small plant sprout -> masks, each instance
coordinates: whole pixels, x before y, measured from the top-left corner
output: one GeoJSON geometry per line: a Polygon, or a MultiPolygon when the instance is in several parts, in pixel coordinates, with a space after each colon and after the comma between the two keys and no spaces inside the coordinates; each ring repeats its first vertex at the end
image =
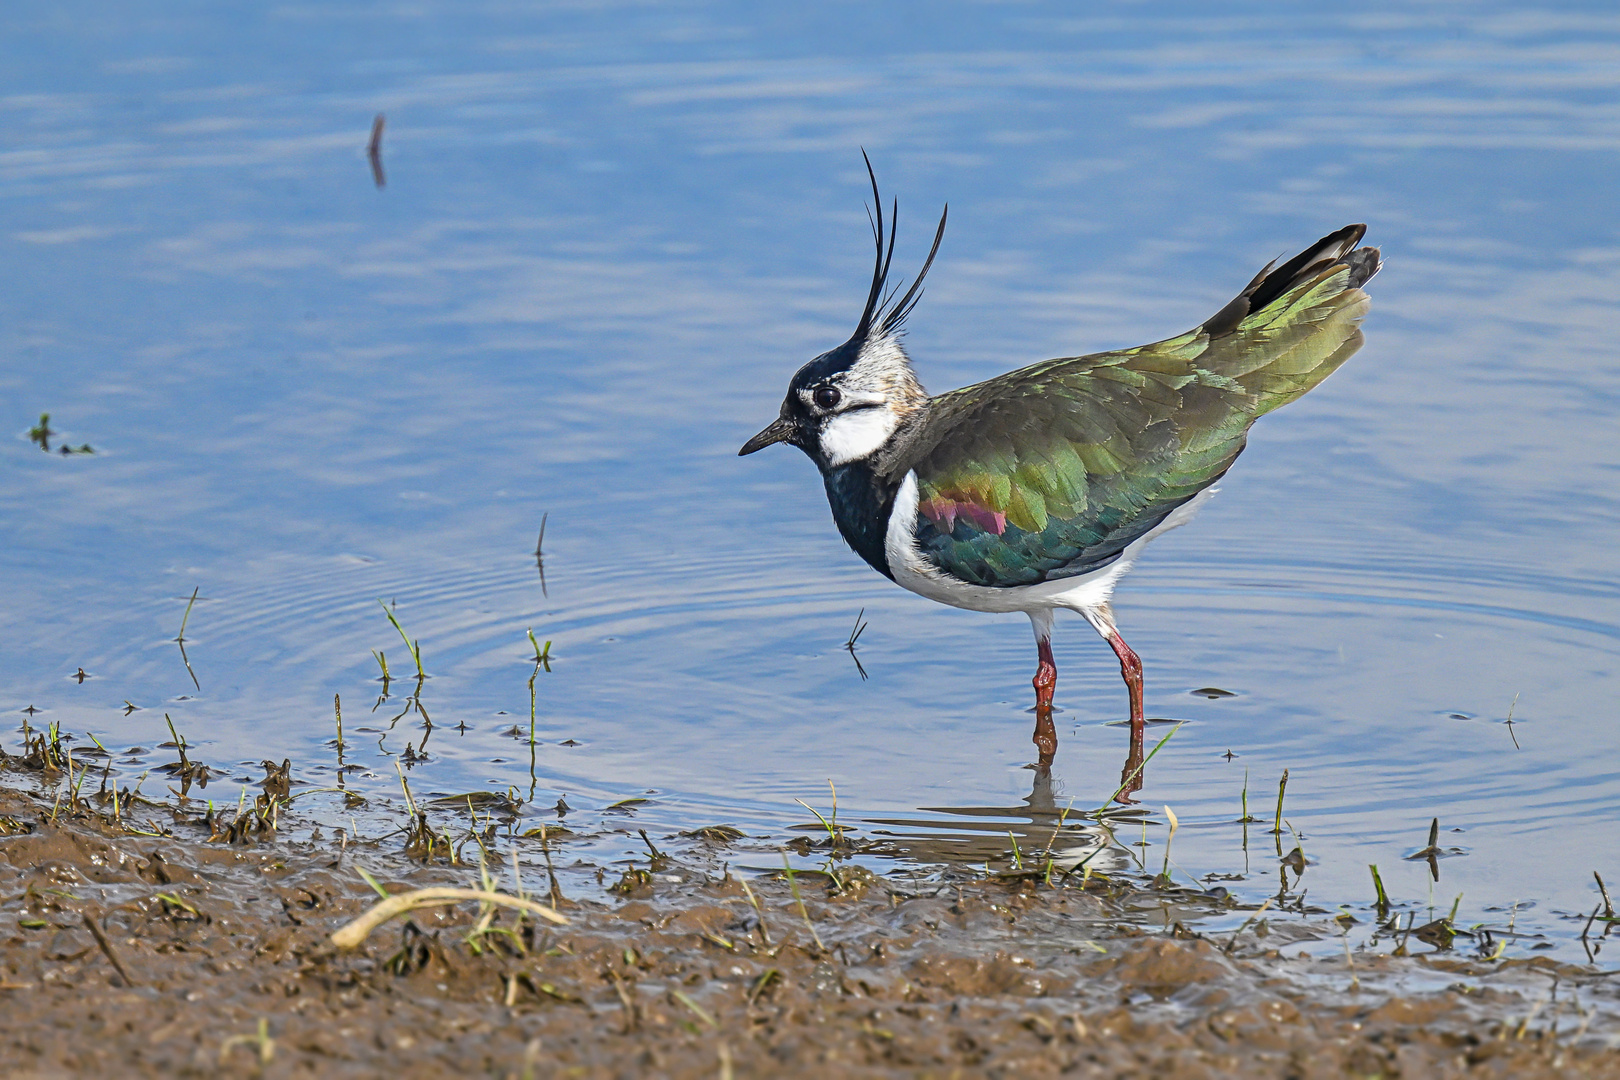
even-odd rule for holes
{"type": "Polygon", "coordinates": [[[182,768],[188,767],[189,763],[187,757],[187,745],[184,739],[178,733],[169,715],[165,712],[165,721],[171,733],[173,744],[177,751],[182,768]]]}
{"type": "Polygon", "coordinates": [[[49,452],[50,448],[49,439],[57,433],[49,427],[50,413],[41,413],[38,424],[30,429],[28,433],[28,438],[45,452],[49,452]]]}
{"type": "Polygon", "coordinates": [[[386,660],[385,652],[381,650],[372,650],[372,654],[378,663],[381,671],[381,679],[384,683],[386,688],[387,683],[391,681],[391,675],[386,660]]]}
{"type": "Polygon", "coordinates": [[[1387,918],[1390,907],[1390,903],[1376,864],[1368,864],[1376,891],[1376,901],[1375,905],[1380,922],[1387,918]]]}
{"type": "Polygon", "coordinates": [[[688,995],[677,989],[672,989],[670,994],[711,1029],[718,1029],[719,1025],[717,1021],[688,995]]]}
{"type": "Polygon", "coordinates": [[[543,648],[536,638],[531,627],[527,632],[528,639],[534,650],[533,660],[538,666],[543,666],[545,671],[550,672],[550,649],[553,642],[549,639],[545,642],[543,648]]]}
{"type": "Polygon", "coordinates": [[[1240,796],[1241,815],[1237,822],[1244,824],[1257,823],[1258,819],[1254,817],[1248,812],[1247,803],[1247,786],[1250,772],[1245,767],[1244,781],[1240,796]]]}
{"type": "Polygon", "coordinates": [[[788,879],[791,893],[799,908],[802,916],[818,950],[825,953],[826,949],[820,938],[810,917],[799,888],[794,871],[789,862],[787,853],[783,851],[784,871],[788,879]]]}
{"type": "Polygon", "coordinates": [[[1160,882],[1167,885],[1170,881],[1169,872],[1171,847],[1175,835],[1179,827],[1179,820],[1173,810],[1167,805],[1164,809],[1168,824],[1168,832],[1163,863],[1159,877],[1160,882]]]}
{"type": "Polygon", "coordinates": [[[238,1046],[247,1046],[257,1049],[259,1060],[262,1065],[267,1065],[273,1060],[275,1047],[274,1041],[269,1034],[268,1018],[261,1018],[258,1022],[257,1032],[253,1034],[239,1034],[228,1037],[222,1043],[218,1062],[222,1065],[229,1059],[231,1051],[238,1046]]]}
{"type": "Polygon", "coordinates": [[[1012,857],[1014,868],[1017,872],[1022,872],[1023,868],[1023,862],[1020,849],[1015,835],[1012,830],[1008,830],[1008,835],[1011,845],[1012,857]]]}
{"type": "Polygon", "coordinates": [[[771,944],[762,905],[750,887],[746,878],[739,876],[739,881],[750,903],[756,911],[762,942],[767,949],[771,949],[771,944]]]}
{"type": "Polygon", "coordinates": [[[841,838],[837,822],[837,811],[836,788],[833,782],[829,777],[828,782],[832,795],[831,821],[803,800],[795,798],[796,802],[803,806],[814,815],[828,834],[829,844],[836,849],[841,838]]]}
{"type": "Polygon", "coordinates": [[[404,775],[397,758],[395,764],[408,810],[413,820],[417,819],[419,811],[408,786],[408,782],[404,775]]]}
{"type": "Polygon", "coordinates": [[[533,765],[533,749],[536,745],[537,723],[537,700],[535,682],[539,670],[538,665],[536,669],[530,676],[528,680],[528,686],[530,698],[530,723],[529,744],[531,748],[531,774],[533,765]]]}
{"type": "Polygon", "coordinates": [[[1282,811],[1285,793],[1290,771],[1285,768],[1280,779],[1277,807],[1273,831],[1273,835],[1280,837],[1282,832],[1282,811]]]}
{"type": "Polygon", "coordinates": [[[388,619],[399,634],[414,662],[416,667],[416,675],[419,680],[426,677],[421,658],[420,641],[412,639],[407,635],[394,613],[386,603],[379,599],[379,603],[383,608],[388,619]]]}

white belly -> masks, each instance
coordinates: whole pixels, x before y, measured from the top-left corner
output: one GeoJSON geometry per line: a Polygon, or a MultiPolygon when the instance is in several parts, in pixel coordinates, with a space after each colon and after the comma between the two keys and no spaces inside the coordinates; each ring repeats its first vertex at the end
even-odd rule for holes
{"type": "Polygon", "coordinates": [[[1207,488],[1173,511],[1160,525],[1127,546],[1115,562],[1087,574],[1029,585],[993,588],[966,583],[927,564],[915,541],[918,500],[917,478],[914,471],[907,474],[897,494],[886,531],[885,546],[889,567],[896,583],[927,598],[956,607],[983,612],[1016,612],[1035,613],[1063,607],[1083,614],[1105,608],[1119,579],[1127,572],[1148,542],[1165,532],[1186,523],[1216,488],[1207,488]]]}

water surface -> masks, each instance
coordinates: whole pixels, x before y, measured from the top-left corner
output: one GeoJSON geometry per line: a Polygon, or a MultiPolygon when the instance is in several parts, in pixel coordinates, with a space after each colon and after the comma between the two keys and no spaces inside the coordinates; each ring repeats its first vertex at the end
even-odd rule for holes
{"type": "MultiPolygon", "coordinates": [[[[1149,767],[1146,861],[1157,870],[1166,804],[1180,817],[1175,864],[1256,899],[1277,889],[1271,834],[1233,824],[1247,775],[1252,810],[1264,817],[1288,768],[1287,817],[1310,861],[1300,887],[1318,904],[1368,903],[1373,862],[1396,898],[1479,921],[1506,907],[1572,959],[1618,827],[1616,507],[1620,247],[1612,184],[1620,141],[1620,19],[1595,4],[1535,12],[1381,6],[1328,14],[1164,4],[1075,19],[1058,6],[834,7],[761,16],[752,6],[282,5],[196,8],[173,2],[133,11],[96,3],[1,15],[0,398],[11,433],[0,478],[0,706],[148,752],[173,722],[215,763],[291,758],[303,780],[329,783],[334,693],[353,727],[386,728],[411,685],[378,707],[377,651],[412,671],[379,598],[421,644],[432,733],[412,781],[422,793],[494,788],[590,810],[642,795],[641,824],[666,830],[723,821],[766,832],[808,820],[796,797],[828,810],[834,781],[843,822],[993,820],[917,808],[1029,809],[1032,646],[1026,619],[947,610],[895,589],[837,539],[811,465],[785,447],[740,461],[735,448],[773,415],[793,368],[849,335],[870,269],[861,146],[901,205],[900,266],[920,263],[934,214],[948,200],[952,224],[908,340],[923,380],[937,392],[1043,358],[1158,340],[1202,321],[1266,262],[1352,220],[1386,251],[1363,351],[1315,393],[1268,419],[1196,523],[1157,542],[1116,597],[1122,630],[1146,660],[1149,715],[1187,721],[1149,767]],[[528,748],[530,627],[555,658],[535,679],[537,750],[528,748]],[[380,190],[363,153],[375,113],[388,115],[380,190]],[[1455,857],[1407,862],[1435,817],[1455,857]],[[842,644],[864,608],[863,677],[842,644]],[[44,454],[24,434],[44,411],[57,434],[44,454]],[[186,637],[195,686],[172,641],[195,588],[186,637]],[[545,519],[544,589],[532,554],[545,519]]],[[[1118,784],[1125,696],[1110,652],[1077,618],[1059,622],[1060,753],[1048,805],[1098,807],[1118,784]]],[[[398,789],[391,755],[423,737],[415,714],[354,752],[354,782],[380,796],[398,789]]]]}

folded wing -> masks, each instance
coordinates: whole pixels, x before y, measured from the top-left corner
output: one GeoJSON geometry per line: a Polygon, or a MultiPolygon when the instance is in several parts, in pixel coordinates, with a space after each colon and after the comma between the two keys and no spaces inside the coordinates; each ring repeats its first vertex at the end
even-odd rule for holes
{"type": "Polygon", "coordinates": [[[1276,270],[1266,267],[1241,294],[1203,325],[1185,335],[1135,349],[1051,360],[935,398],[903,455],[883,463],[882,471],[896,479],[915,469],[921,494],[915,537],[925,559],[962,581],[989,586],[1023,585],[1075,576],[1100,568],[1225,472],[1241,451],[1255,419],[1314,388],[1359,348],[1368,298],[1360,288],[1379,266],[1377,249],[1355,247],[1365,228],[1355,224],[1330,235],[1276,270]]]}

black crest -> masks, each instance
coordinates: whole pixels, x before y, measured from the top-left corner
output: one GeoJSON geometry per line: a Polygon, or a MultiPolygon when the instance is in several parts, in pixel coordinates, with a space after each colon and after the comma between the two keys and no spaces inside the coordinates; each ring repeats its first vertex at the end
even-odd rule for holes
{"type": "Polygon", "coordinates": [[[929,254],[918,275],[898,302],[893,302],[898,287],[885,293],[890,273],[897,230],[897,199],[891,204],[891,217],[886,234],[880,194],[870,160],[863,149],[862,153],[867,169],[874,197],[874,209],[869,215],[875,242],[876,254],[872,282],[860,322],[850,342],[857,343],[864,342],[876,327],[879,333],[885,335],[898,329],[921,297],[921,287],[939,249],[948,216],[948,203],[943,210],[929,254]]]}

